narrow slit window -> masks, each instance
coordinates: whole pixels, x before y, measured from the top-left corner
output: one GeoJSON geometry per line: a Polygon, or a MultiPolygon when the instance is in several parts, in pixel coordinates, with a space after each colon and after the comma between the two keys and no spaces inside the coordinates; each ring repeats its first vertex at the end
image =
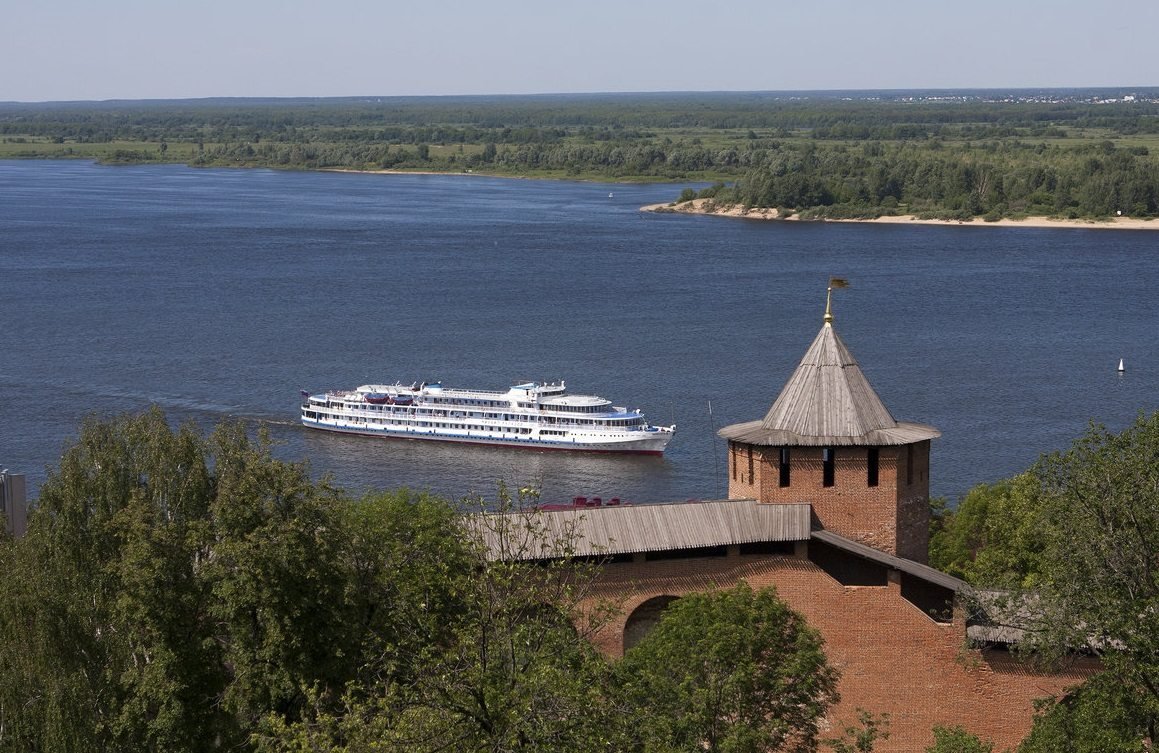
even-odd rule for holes
{"type": "Polygon", "coordinates": [[[867,453],[867,483],[868,487],[877,487],[879,483],[879,450],[875,447],[870,447],[867,453]]]}
{"type": "Polygon", "coordinates": [[[908,486],[913,483],[914,450],[914,446],[912,444],[907,446],[907,461],[906,482],[908,486]]]}
{"type": "Polygon", "coordinates": [[[790,486],[790,452],[789,448],[780,448],[779,476],[779,487],[786,488],[790,486]]]}
{"type": "Polygon", "coordinates": [[[754,462],[752,446],[748,446],[748,481],[750,484],[754,482],[754,462]]]}
{"type": "Polygon", "coordinates": [[[834,486],[835,478],[835,452],[834,448],[828,447],[822,450],[823,487],[830,487],[834,486]]]}

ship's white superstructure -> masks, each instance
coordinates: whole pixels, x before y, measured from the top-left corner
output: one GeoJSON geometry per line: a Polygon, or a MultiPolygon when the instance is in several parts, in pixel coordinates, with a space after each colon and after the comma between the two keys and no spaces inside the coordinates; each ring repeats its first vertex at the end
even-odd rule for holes
{"type": "Polygon", "coordinates": [[[673,436],[676,428],[648,425],[640,411],[612,405],[609,400],[589,395],[568,395],[563,381],[549,384],[533,382],[516,385],[505,391],[494,391],[447,388],[438,383],[363,385],[354,390],[311,394],[304,392],[300,420],[307,427],[362,435],[579,451],[661,454],[673,436]]]}

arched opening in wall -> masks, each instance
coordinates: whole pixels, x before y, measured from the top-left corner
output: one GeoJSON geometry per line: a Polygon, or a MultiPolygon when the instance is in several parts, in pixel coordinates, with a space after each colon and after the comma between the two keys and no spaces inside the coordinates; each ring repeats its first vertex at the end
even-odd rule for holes
{"type": "Polygon", "coordinates": [[[680,597],[665,595],[651,598],[640,605],[630,614],[625,623],[623,649],[625,653],[639,643],[658,623],[666,609],[680,597]]]}

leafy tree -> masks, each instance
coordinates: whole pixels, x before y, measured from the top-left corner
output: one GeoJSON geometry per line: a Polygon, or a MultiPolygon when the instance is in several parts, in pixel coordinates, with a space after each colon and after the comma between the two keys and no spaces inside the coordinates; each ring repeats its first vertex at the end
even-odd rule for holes
{"type": "Polygon", "coordinates": [[[570,561],[571,536],[550,534],[539,513],[524,510],[501,488],[497,512],[477,512],[466,519],[472,559],[449,577],[456,582],[452,606],[438,623],[428,620],[418,622],[412,672],[404,676],[382,672],[374,684],[347,695],[342,711],[321,713],[306,722],[287,726],[280,717],[271,718],[260,746],[267,751],[392,749],[412,751],[584,751],[621,748],[626,710],[613,701],[609,666],[589,642],[589,632],[601,625],[607,613],[587,606],[595,571],[590,565],[570,561]],[[543,560],[544,545],[554,556],[543,560]]]}
{"type": "Polygon", "coordinates": [[[769,588],[755,593],[743,583],[732,590],[686,596],[671,605],[654,630],[626,654],[618,668],[627,695],[641,712],[638,731],[644,751],[807,751],[816,748],[819,721],[836,698],[837,673],[827,663],[819,636],[769,588]]]}
{"type": "Polygon", "coordinates": [[[985,742],[976,736],[968,732],[961,725],[950,728],[936,727],[933,730],[935,741],[933,745],[926,748],[926,753],[991,753],[994,744],[985,742]]]}
{"type": "Polygon", "coordinates": [[[889,724],[889,713],[884,713],[878,716],[859,708],[858,713],[858,723],[854,725],[847,725],[838,737],[822,740],[834,753],[871,753],[879,739],[884,740],[889,738],[890,734],[887,729],[889,724]]]}
{"type": "Polygon", "coordinates": [[[929,549],[931,566],[980,585],[1032,587],[1039,576],[1041,553],[1043,549],[1042,530],[1037,521],[1041,499],[1039,480],[1030,473],[992,484],[981,484],[973,488],[952,511],[942,507],[934,510],[929,549]]]}
{"type": "Polygon", "coordinates": [[[0,578],[0,751],[194,751],[247,747],[258,722],[274,717],[287,726],[321,709],[335,708],[346,686],[373,677],[413,678],[416,630],[446,619],[456,583],[446,574],[467,560],[457,517],[447,504],[402,493],[352,504],[324,484],[311,483],[304,467],[272,459],[267,437],[251,440],[240,424],[224,424],[208,439],[188,425],[172,431],[158,409],[142,415],[87,421],[45,484],[25,538],[0,540],[0,568],[21,576],[0,578]]]}
{"type": "Polygon", "coordinates": [[[192,750],[194,730],[232,736],[223,714],[202,698],[218,696],[224,687],[216,646],[200,639],[210,598],[194,569],[205,562],[210,537],[203,522],[213,492],[199,439],[190,428],[171,433],[158,411],[107,422],[87,421],[76,444],[63,455],[59,471],[48,476],[25,538],[4,544],[5,573],[21,573],[20,578],[5,578],[0,603],[0,707],[5,723],[0,749],[17,750],[155,749],[192,750]]]}
{"type": "MultiPolygon", "coordinates": [[[[1100,656],[1106,673],[1098,686],[1077,691],[1062,707],[1049,708],[1039,718],[1032,739],[1063,739],[1071,728],[1097,715],[1118,720],[1113,727],[1114,740],[1156,739],[1159,724],[1159,595],[1159,413],[1140,417],[1118,435],[1094,425],[1067,451],[1044,456],[1029,472],[1008,483],[973,491],[953,518],[940,551],[958,551],[950,561],[976,583],[1010,589],[993,605],[1011,615],[1025,632],[1021,647],[1043,661],[1060,661],[1080,650],[1100,656]],[[972,561],[960,555],[976,547],[972,561]]],[[[1105,731],[1092,727],[1093,741],[1105,731]]]]}
{"type": "Polygon", "coordinates": [[[301,467],[269,460],[269,446],[251,444],[241,424],[223,424],[212,437],[215,495],[210,509],[214,538],[203,571],[211,599],[208,609],[229,679],[220,703],[248,729],[270,709],[296,718],[303,701],[302,685],[342,683],[348,675],[342,660],[346,642],[336,640],[345,621],[344,533],[339,524],[342,501],[327,488],[315,486],[301,467]]]}
{"type": "Polygon", "coordinates": [[[1079,646],[1099,654],[1110,677],[1141,699],[1130,707],[1138,734],[1155,740],[1159,731],[1159,587],[1159,435],[1159,412],[1148,416],[1140,415],[1133,425],[1117,435],[1095,425],[1066,452],[1045,456],[1033,470],[1041,486],[1042,500],[1036,522],[1044,530],[1040,577],[1035,587],[1043,606],[1030,634],[1030,645],[1049,656],[1059,656],[1079,646]]]}
{"type": "Polygon", "coordinates": [[[1031,732],[1018,748],[1018,753],[1139,753],[1145,749],[1139,719],[1146,714],[1145,705],[1136,689],[1122,684],[1113,674],[1106,673],[1095,676],[1060,698],[1047,700],[1042,703],[1031,732]]]}

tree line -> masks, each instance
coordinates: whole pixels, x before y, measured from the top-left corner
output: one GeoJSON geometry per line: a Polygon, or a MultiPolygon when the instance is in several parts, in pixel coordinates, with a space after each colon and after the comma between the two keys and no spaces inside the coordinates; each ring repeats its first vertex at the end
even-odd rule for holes
{"type": "Polygon", "coordinates": [[[701,198],[748,207],[776,207],[809,218],[864,218],[904,212],[927,218],[970,220],[980,216],[990,220],[1031,215],[1096,218],[1124,215],[1145,218],[1159,216],[1159,163],[1146,147],[1116,147],[1113,142],[1105,141],[1067,149],[1017,142],[948,149],[933,144],[926,146],[866,144],[860,148],[819,149],[810,145],[767,152],[737,181],[683,194],[680,201],[701,198]]]}
{"type": "Polygon", "coordinates": [[[1127,104],[1093,103],[1099,92],[1039,92],[1042,101],[996,101],[994,93],[958,92],[955,101],[922,97],[922,92],[742,92],[399,97],[168,100],[22,104],[0,102],[0,133],[59,134],[76,125],[103,130],[125,139],[187,127],[247,130],[372,128],[387,124],[425,128],[435,124],[491,129],[513,128],[706,129],[714,130],[921,127],[927,136],[950,135],[938,128],[969,123],[979,138],[1021,134],[986,130],[990,126],[1002,129],[1024,129],[1055,125],[1077,128],[1106,128],[1122,133],[1155,133],[1159,128],[1159,108],[1153,88],[1140,90],[1145,99],[1127,104]]]}
{"type": "Polygon", "coordinates": [[[902,212],[947,219],[1020,217],[1029,214],[1080,218],[1159,217],[1159,158],[1151,147],[1159,143],[1159,103],[1153,100],[1097,104],[1077,98],[1061,101],[915,101],[897,94],[874,99],[827,94],[719,93],[510,97],[379,98],[92,103],[0,104],[0,146],[8,156],[96,156],[118,164],[180,159],[201,166],[263,166],[291,169],[391,169],[626,180],[659,180],[724,184],[684,195],[755,207],[771,207],[813,218],[871,217],[902,212]]]}

